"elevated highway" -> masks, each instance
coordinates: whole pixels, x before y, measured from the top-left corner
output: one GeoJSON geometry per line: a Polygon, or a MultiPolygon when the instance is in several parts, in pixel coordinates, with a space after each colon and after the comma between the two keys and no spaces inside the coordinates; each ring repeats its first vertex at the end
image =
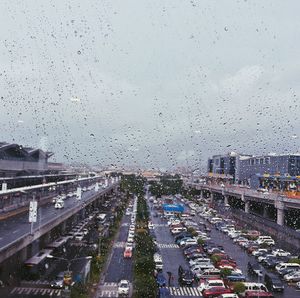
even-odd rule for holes
{"type": "MultiPolygon", "coordinates": [[[[100,187],[97,192],[95,188],[82,193],[81,201],[75,196],[65,199],[65,204],[63,209],[55,209],[53,203],[49,202],[38,207],[38,212],[37,221],[33,226],[32,232],[28,220],[28,212],[22,213],[4,220],[0,221],[0,263],[19,252],[21,254],[19,258],[24,261],[28,256],[27,248],[33,245],[42,237],[50,238],[50,232],[58,226],[65,228],[67,221],[80,212],[85,212],[85,209],[94,204],[96,206],[98,200],[117,189],[119,185],[119,181],[113,180],[109,180],[105,186],[100,187]]],[[[33,186],[30,190],[37,188],[37,186],[33,186]]],[[[62,181],[61,184],[67,183],[66,181],[62,181]]],[[[31,251],[35,249],[30,248],[31,251]]]]}
{"type": "Polygon", "coordinates": [[[203,190],[209,193],[212,200],[214,199],[214,196],[221,195],[224,199],[224,204],[228,206],[229,198],[233,198],[235,200],[239,200],[244,207],[244,212],[249,213],[251,204],[256,203],[262,204],[263,209],[263,213],[266,215],[267,210],[263,207],[266,205],[273,206],[276,212],[276,221],[278,225],[283,226],[285,221],[285,211],[290,210],[297,210],[300,212],[300,199],[289,198],[280,193],[274,192],[261,193],[256,190],[246,188],[232,185],[207,184],[203,183],[193,183],[185,180],[185,186],[188,187],[194,188],[200,191],[201,197],[203,197],[203,190]]]}

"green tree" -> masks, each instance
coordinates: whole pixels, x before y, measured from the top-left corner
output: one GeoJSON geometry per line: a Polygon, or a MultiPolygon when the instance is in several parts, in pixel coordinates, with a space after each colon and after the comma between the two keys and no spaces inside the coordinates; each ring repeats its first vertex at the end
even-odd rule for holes
{"type": "Polygon", "coordinates": [[[238,293],[243,293],[246,289],[246,288],[243,282],[236,282],[234,285],[233,289],[235,293],[240,294],[238,293]]]}

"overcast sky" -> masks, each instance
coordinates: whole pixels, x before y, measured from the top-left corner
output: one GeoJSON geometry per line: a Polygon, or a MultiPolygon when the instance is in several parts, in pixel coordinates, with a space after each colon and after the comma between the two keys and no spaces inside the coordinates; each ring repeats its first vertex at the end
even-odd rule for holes
{"type": "Polygon", "coordinates": [[[179,166],[200,167],[205,168],[207,159],[210,155],[234,151],[252,154],[299,152],[300,123],[299,119],[300,67],[300,1],[264,0],[221,1],[217,0],[153,0],[35,1],[1,0],[0,5],[1,9],[0,28],[1,39],[0,44],[1,141],[14,142],[25,145],[42,147],[55,153],[53,160],[71,163],[75,161],[106,165],[113,164],[138,167],[174,169],[179,166]]]}

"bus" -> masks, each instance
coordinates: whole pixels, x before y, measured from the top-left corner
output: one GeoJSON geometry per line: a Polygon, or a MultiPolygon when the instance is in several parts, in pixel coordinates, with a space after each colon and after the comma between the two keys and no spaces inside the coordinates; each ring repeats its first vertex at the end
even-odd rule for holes
{"type": "Polygon", "coordinates": [[[52,255],[55,255],[53,256],[64,254],[66,251],[66,246],[67,246],[69,241],[71,237],[69,236],[64,236],[66,237],[61,237],[57,239],[51,243],[46,245],[46,249],[52,249],[52,255]]]}
{"type": "Polygon", "coordinates": [[[50,258],[48,260],[47,256],[52,254],[53,250],[54,249],[43,249],[35,255],[31,257],[31,258],[24,262],[24,266],[22,274],[24,279],[29,280],[36,280],[40,278],[46,272],[49,267],[50,258]]]}

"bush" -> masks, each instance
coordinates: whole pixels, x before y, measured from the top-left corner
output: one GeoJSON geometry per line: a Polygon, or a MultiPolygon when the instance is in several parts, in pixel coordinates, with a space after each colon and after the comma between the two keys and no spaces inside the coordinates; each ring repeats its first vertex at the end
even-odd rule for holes
{"type": "Polygon", "coordinates": [[[289,259],[288,263],[295,263],[300,264],[300,259],[296,258],[292,258],[290,259],[289,259]]]}
{"type": "Polygon", "coordinates": [[[224,268],[222,269],[221,269],[220,273],[222,277],[226,277],[230,275],[232,271],[232,270],[228,268],[224,268]]]}
{"type": "Polygon", "coordinates": [[[199,238],[198,239],[197,241],[199,245],[203,245],[205,242],[203,239],[199,238]]]}
{"type": "Polygon", "coordinates": [[[211,261],[215,264],[221,260],[221,257],[217,255],[212,255],[211,257],[211,261]]]}
{"type": "Polygon", "coordinates": [[[246,289],[246,288],[243,282],[236,282],[233,287],[234,292],[239,294],[240,293],[244,292],[246,289]]]}

